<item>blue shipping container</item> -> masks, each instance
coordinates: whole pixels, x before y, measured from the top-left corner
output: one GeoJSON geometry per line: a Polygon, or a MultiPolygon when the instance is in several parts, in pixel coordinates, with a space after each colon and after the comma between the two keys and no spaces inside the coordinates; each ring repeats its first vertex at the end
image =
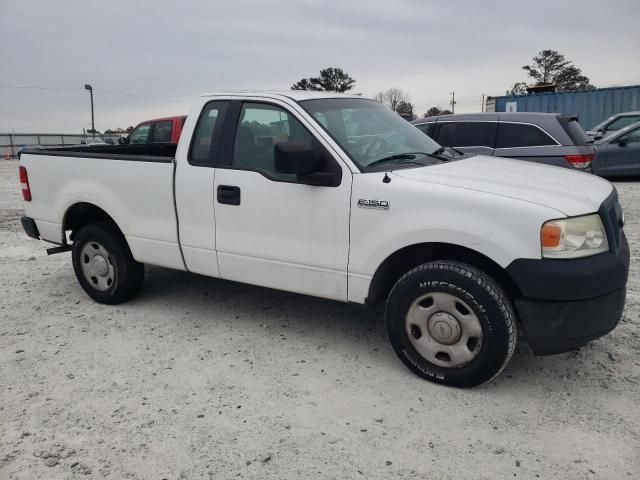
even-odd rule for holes
{"type": "Polygon", "coordinates": [[[606,88],[584,91],[538,93],[534,94],[495,97],[495,112],[502,112],[508,111],[526,112],[550,112],[579,114],[579,123],[587,130],[613,115],[618,113],[635,110],[640,110],[640,85],[631,86],[606,88]]]}

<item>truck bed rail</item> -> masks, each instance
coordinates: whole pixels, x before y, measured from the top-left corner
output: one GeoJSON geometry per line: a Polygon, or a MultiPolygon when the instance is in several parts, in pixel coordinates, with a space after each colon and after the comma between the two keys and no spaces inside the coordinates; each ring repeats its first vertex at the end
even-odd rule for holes
{"type": "Polygon", "coordinates": [[[128,161],[139,161],[152,162],[171,163],[175,156],[177,145],[169,143],[153,143],[155,144],[97,145],[83,145],[59,147],[24,149],[21,154],[57,156],[95,158],[128,161]]]}

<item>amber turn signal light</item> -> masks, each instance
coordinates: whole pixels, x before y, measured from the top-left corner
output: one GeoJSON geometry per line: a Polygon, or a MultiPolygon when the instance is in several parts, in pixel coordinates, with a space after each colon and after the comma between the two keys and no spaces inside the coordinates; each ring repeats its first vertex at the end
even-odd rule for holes
{"type": "Polygon", "coordinates": [[[549,248],[558,247],[560,244],[562,233],[562,228],[558,225],[548,223],[542,226],[541,233],[541,242],[543,249],[544,247],[549,248]]]}

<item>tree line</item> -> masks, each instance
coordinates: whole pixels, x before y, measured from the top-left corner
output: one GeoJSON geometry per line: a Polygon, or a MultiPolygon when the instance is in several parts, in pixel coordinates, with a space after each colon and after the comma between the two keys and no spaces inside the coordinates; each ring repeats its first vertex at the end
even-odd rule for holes
{"type": "MultiPolygon", "coordinates": [[[[548,87],[557,91],[590,90],[596,88],[582,71],[562,54],[554,50],[542,50],[533,58],[531,63],[522,67],[527,74],[527,80],[515,82],[511,88],[505,92],[509,95],[524,95],[541,87],[548,87]]],[[[299,90],[322,91],[342,93],[353,90],[357,81],[341,68],[337,67],[328,67],[320,70],[318,76],[302,78],[291,86],[291,90],[299,90]]],[[[397,87],[392,87],[374,94],[373,99],[387,106],[403,117],[409,119],[417,118],[412,102],[408,93],[397,87]]],[[[422,112],[422,117],[451,114],[451,110],[435,105],[422,112]]],[[[128,133],[134,128],[130,126],[126,128],[107,129],[104,133],[128,133]]]]}
{"type": "MultiPolygon", "coordinates": [[[[529,80],[515,82],[506,93],[512,95],[523,95],[543,86],[558,91],[587,90],[595,88],[591,83],[589,78],[565,56],[554,50],[542,50],[532,59],[532,63],[521,68],[527,72],[529,80]]],[[[339,67],[329,67],[320,70],[319,75],[315,77],[303,78],[290,87],[294,90],[303,90],[322,91],[343,93],[353,89],[356,82],[349,74],[339,67]]],[[[373,98],[405,118],[410,119],[416,118],[409,95],[400,88],[392,87],[375,94],[373,98]]],[[[451,114],[450,110],[435,105],[423,112],[422,117],[451,114]]]]}

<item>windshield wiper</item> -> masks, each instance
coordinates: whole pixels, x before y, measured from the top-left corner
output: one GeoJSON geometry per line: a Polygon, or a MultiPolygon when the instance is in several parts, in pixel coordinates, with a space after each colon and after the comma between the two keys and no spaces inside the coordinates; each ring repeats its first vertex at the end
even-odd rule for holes
{"type": "Polygon", "coordinates": [[[429,154],[424,154],[430,157],[438,159],[444,161],[450,161],[452,157],[444,155],[442,155],[446,153],[446,148],[450,148],[448,147],[440,147],[440,148],[433,152],[429,154]]]}
{"type": "MultiPolygon", "coordinates": [[[[452,150],[457,153],[461,155],[465,155],[466,153],[454,147],[448,146],[442,146],[441,149],[444,150],[448,149],[452,150]]],[[[439,151],[438,153],[440,153],[439,151]]]]}
{"type": "Polygon", "coordinates": [[[420,162],[411,162],[419,155],[430,155],[423,152],[407,152],[400,154],[396,154],[381,158],[367,165],[367,168],[381,164],[398,160],[408,160],[410,161],[400,162],[398,163],[408,163],[423,164],[420,162]]]}

